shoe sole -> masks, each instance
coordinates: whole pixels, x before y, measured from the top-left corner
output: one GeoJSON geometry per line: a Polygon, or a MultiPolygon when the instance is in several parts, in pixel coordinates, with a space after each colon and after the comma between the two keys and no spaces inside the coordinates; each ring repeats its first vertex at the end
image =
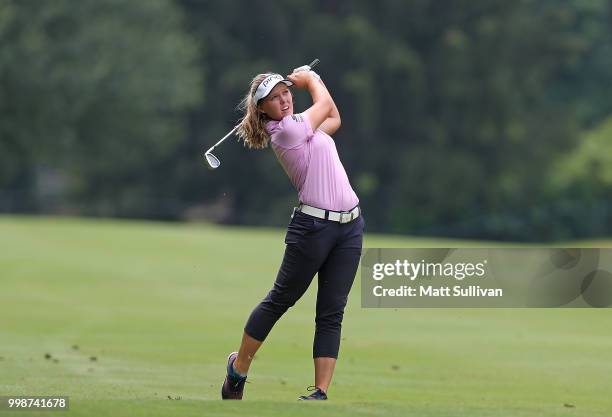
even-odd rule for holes
{"type": "Polygon", "coordinates": [[[231,356],[235,354],[238,355],[238,352],[231,352],[228,356],[226,360],[227,365],[226,366],[226,371],[230,372],[229,371],[229,361],[231,356]]]}

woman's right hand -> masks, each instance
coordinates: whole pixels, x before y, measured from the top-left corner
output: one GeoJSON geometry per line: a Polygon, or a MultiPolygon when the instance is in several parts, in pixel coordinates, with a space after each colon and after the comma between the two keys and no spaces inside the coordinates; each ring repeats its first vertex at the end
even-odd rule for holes
{"type": "Polygon", "coordinates": [[[300,71],[287,75],[287,79],[293,82],[295,87],[299,89],[303,89],[308,87],[309,83],[315,78],[311,71],[300,71]]]}

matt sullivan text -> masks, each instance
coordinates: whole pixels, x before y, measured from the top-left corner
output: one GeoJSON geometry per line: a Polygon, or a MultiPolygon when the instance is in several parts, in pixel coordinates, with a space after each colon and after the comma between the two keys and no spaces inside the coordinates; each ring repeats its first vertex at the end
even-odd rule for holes
{"type": "Polygon", "coordinates": [[[499,288],[482,288],[479,286],[469,286],[464,288],[460,286],[449,287],[449,286],[440,287],[426,286],[421,285],[416,287],[403,285],[397,288],[383,288],[381,285],[373,287],[373,294],[377,297],[503,297],[503,289],[499,288]]]}

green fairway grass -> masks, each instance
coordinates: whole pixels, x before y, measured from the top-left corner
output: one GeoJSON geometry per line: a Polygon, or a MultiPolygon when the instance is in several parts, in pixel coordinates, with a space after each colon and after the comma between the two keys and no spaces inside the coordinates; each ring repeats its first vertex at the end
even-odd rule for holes
{"type": "MultiPolygon", "coordinates": [[[[253,362],[243,402],[219,400],[227,353],[237,349],[248,314],[270,289],[282,258],[284,230],[192,224],[26,217],[0,217],[0,395],[68,395],[71,409],[64,413],[0,411],[1,416],[273,416],[479,416],[612,417],[612,309],[361,309],[359,274],[346,309],[340,357],[327,402],[299,402],[295,399],[313,384],[311,359],[316,279],[306,295],[279,321],[253,362]]],[[[365,247],[442,247],[487,246],[491,243],[366,235],[365,247]]],[[[569,246],[612,246],[609,240],[559,244],[569,246]]]]}

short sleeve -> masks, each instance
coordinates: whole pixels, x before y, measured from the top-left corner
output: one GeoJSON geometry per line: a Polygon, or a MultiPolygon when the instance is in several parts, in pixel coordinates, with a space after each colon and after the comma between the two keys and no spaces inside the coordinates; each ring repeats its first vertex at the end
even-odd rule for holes
{"type": "Polygon", "coordinates": [[[301,113],[284,117],[279,123],[277,128],[273,135],[272,140],[274,144],[283,148],[289,149],[297,147],[311,139],[313,135],[313,133],[310,122],[305,113],[301,113]]]}

